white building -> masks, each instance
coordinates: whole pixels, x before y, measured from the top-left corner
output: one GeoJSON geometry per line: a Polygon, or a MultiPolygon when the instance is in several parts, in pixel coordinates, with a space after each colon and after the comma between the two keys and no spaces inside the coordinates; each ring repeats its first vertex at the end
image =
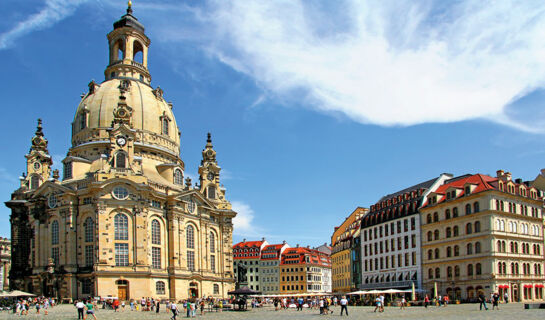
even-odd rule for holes
{"type": "Polygon", "coordinates": [[[288,248],[290,247],[285,241],[281,244],[277,244],[265,246],[261,252],[260,269],[259,268],[260,273],[259,277],[260,287],[260,291],[264,294],[279,294],[279,267],[281,259],[281,255],[287,247],[288,248]]]}
{"type": "Polygon", "coordinates": [[[246,239],[239,243],[233,246],[234,270],[236,282],[237,286],[246,285],[253,290],[260,291],[259,263],[261,258],[261,250],[269,244],[264,238],[260,241],[246,241],[246,239]],[[245,279],[239,279],[240,268],[246,269],[246,281],[242,281],[245,279]]]}

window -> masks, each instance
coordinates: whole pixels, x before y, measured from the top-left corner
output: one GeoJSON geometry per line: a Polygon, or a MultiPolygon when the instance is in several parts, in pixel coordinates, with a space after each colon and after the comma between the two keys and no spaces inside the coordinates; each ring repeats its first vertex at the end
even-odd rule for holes
{"type": "Polygon", "coordinates": [[[51,227],[51,243],[52,245],[56,245],[59,244],[59,224],[57,220],[56,220],[52,222],[51,227]]]}
{"type": "Polygon", "coordinates": [[[93,242],[94,240],[94,222],[92,218],[88,217],[84,222],[85,242],[93,242]]]}
{"type": "Polygon", "coordinates": [[[453,211],[453,218],[459,217],[458,216],[458,208],[453,208],[452,213],[453,211]]]}
{"type": "Polygon", "coordinates": [[[433,239],[433,235],[431,231],[428,231],[427,235],[427,239],[428,241],[432,241],[433,239]]]}
{"type": "Polygon", "coordinates": [[[186,228],[186,247],[189,249],[195,249],[194,236],[194,229],[192,225],[188,225],[186,228]]]}
{"type": "Polygon", "coordinates": [[[457,264],[454,269],[455,275],[455,277],[459,277],[460,275],[460,268],[457,264]]]}
{"type": "Polygon", "coordinates": [[[447,277],[450,278],[451,278],[453,274],[452,271],[452,267],[450,266],[448,267],[447,268],[447,277]]]}
{"type": "Polygon", "coordinates": [[[438,222],[439,220],[439,216],[437,212],[434,212],[433,217],[433,222],[438,222]]]}
{"type": "Polygon", "coordinates": [[[439,240],[439,230],[435,230],[434,233],[434,240],[439,240]]]}
{"type": "Polygon", "coordinates": [[[447,247],[447,252],[446,250],[447,254],[447,257],[451,257],[452,255],[452,249],[451,247],[447,247]]]}
{"type": "Polygon", "coordinates": [[[161,248],[159,247],[152,247],[152,268],[159,269],[161,268],[161,248]]]}
{"type": "Polygon", "coordinates": [[[472,224],[470,223],[469,222],[466,226],[466,234],[472,234],[472,224]]]}
{"type": "Polygon", "coordinates": [[[114,218],[114,226],[115,240],[128,240],[128,219],[126,215],[122,214],[117,214],[114,218]]]}
{"type": "Polygon", "coordinates": [[[218,284],[214,284],[213,287],[213,294],[217,294],[215,295],[219,294],[219,286],[218,284]]]}
{"type": "Polygon", "coordinates": [[[85,266],[92,266],[94,263],[94,245],[86,245],[85,248],[85,266]]]}
{"type": "Polygon", "coordinates": [[[115,168],[119,168],[122,169],[126,168],[126,157],[124,153],[123,152],[119,152],[116,154],[115,163],[115,168]]]}
{"type": "Polygon", "coordinates": [[[217,272],[216,271],[215,255],[211,255],[210,258],[210,268],[213,273],[217,272]]]}
{"type": "Polygon", "coordinates": [[[430,268],[428,271],[428,277],[429,279],[433,279],[433,269],[430,268]]]}
{"type": "Polygon", "coordinates": [[[440,257],[440,252],[438,248],[436,248],[434,252],[434,257],[435,259],[439,259],[440,257]]]}
{"type": "Polygon", "coordinates": [[[471,214],[471,206],[470,204],[466,204],[465,209],[465,214],[467,215],[471,214]]]}
{"type": "Polygon", "coordinates": [[[178,185],[183,185],[183,174],[181,170],[180,169],[176,169],[174,172],[174,183],[178,185]]]}
{"type": "Polygon", "coordinates": [[[476,276],[477,275],[481,275],[482,271],[481,268],[482,270],[481,264],[479,263],[477,263],[475,267],[476,276]]]}
{"type": "Polygon", "coordinates": [[[156,284],[156,294],[162,295],[165,294],[165,282],[161,281],[157,281],[156,284]]]}
{"type": "Polygon", "coordinates": [[[427,217],[426,221],[428,224],[432,223],[432,218],[431,214],[428,214],[427,217]]]}
{"type": "Polygon", "coordinates": [[[112,192],[114,198],[120,200],[124,200],[128,198],[129,194],[128,189],[124,187],[118,186],[114,188],[112,192]]]}
{"type": "Polygon", "coordinates": [[[435,271],[435,278],[440,278],[440,268],[436,268],[435,271]]]}
{"type": "Polygon", "coordinates": [[[72,162],[68,162],[63,164],[63,178],[64,180],[73,178],[72,177],[72,162]]]}
{"type": "Polygon", "coordinates": [[[473,265],[471,264],[470,263],[467,267],[467,274],[468,276],[472,276],[473,274],[473,265]]]}
{"type": "Polygon", "coordinates": [[[161,243],[161,229],[160,224],[158,220],[154,219],[151,224],[151,230],[152,244],[155,245],[160,245],[161,243]]]}
{"type": "Polygon", "coordinates": [[[215,246],[215,234],[212,232],[210,232],[210,238],[209,236],[210,246],[210,252],[213,253],[216,251],[215,246]]]}
{"type": "Polygon", "coordinates": [[[216,188],[213,186],[209,186],[208,189],[208,198],[213,199],[217,198],[216,197],[216,188]]]}
{"type": "Polygon", "coordinates": [[[481,231],[480,222],[478,221],[477,220],[474,224],[474,232],[477,233],[481,231]]]}
{"type": "Polygon", "coordinates": [[[51,253],[52,251],[52,258],[55,265],[58,265],[59,263],[60,257],[59,248],[57,247],[53,247],[51,253]]]}
{"type": "Polygon", "coordinates": [[[126,243],[115,243],[115,262],[116,266],[128,266],[129,264],[129,255],[128,244],[126,243]]]}
{"type": "Polygon", "coordinates": [[[459,256],[459,246],[455,245],[457,246],[454,246],[454,256],[459,256]]]}
{"type": "Polygon", "coordinates": [[[446,237],[449,238],[452,236],[452,229],[449,227],[447,227],[446,230],[446,237]]]}
{"type": "Polygon", "coordinates": [[[192,271],[196,270],[195,269],[195,260],[194,251],[187,251],[187,268],[192,271]]]}
{"type": "Polygon", "coordinates": [[[467,246],[467,253],[468,255],[473,254],[473,245],[470,243],[468,243],[467,246]]]}
{"type": "Polygon", "coordinates": [[[164,117],[162,119],[162,132],[163,134],[168,136],[169,134],[169,123],[168,118],[164,117]]]}
{"type": "Polygon", "coordinates": [[[476,254],[481,252],[481,246],[480,242],[476,242],[475,245],[475,252],[476,254]]]}
{"type": "Polygon", "coordinates": [[[87,278],[86,278],[81,281],[82,285],[82,294],[88,295],[86,294],[92,294],[92,283],[91,279],[87,278]]]}
{"type": "Polygon", "coordinates": [[[474,202],[473,207],[473,211],[476,213],[480,211],[479,204],[479,202],[474,202]]]}
{"type": "Polygon", "coordinates": [[[31,176],[30,183],[30,189],[33,190],[37,189],[39,187],[40,183],[40,179],[39,175],[35,174],[31,176]]]}
{"type": "Polygon", "coordinates": [[[450,209],[446,209],[445,214],[445,219],[449,219],[451,218],[451,214],[450,209]]]}
{"type": "Polygon", "coordinates": [[[454,226],[453,229],[453,236],[455,237],[459,235],[459,230],[458,226],[454,226]]]}

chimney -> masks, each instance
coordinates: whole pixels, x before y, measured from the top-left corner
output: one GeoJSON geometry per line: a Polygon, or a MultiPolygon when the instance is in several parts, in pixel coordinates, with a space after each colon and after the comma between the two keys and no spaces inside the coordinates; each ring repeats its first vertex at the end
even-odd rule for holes
{"type": "Polygon", "coordinates": [[[244,237],[243,242],[246,242],[246,239],[244,237]]]}
{"type": "Polygon", "coordinates": [[[296,244],[296,248],[299,248],[299,244],[296,244]]]}
{"type": "Polygon", "coordinates": [[[522,184],[523,182],[524,181],[520,178],[519,178],[514,181],[518,184],[522,184]]]}
{"type": "Polygon", "coordinates": [[[506,179],[507,181],[511,181],[512,180],[512,176],[510,172],[506,172],[505,175],[506,175],[506,179]]]}
{"type": "Polygon", "coordinates": [[[284,246],[286,243],[285,239],[282,243],[284,246]]]}
{"type": "Polygon", "coordinates": [[[262,241],[264,242],[265,241],[265,237],[262,237],[262,241]]]}

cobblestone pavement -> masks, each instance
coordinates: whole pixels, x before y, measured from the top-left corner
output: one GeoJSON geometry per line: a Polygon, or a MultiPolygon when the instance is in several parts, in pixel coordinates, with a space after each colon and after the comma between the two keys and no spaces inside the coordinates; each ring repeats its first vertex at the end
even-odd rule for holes
{"type": "MultiPolygon", "coordinates": [[[[519,320],[545,319],[545,309],[523,310],[523,304],[500,305],[501,310],[479,311],[479,304],[451,305],[447,307],[430,307],[426,309],[422,307],[410,307],[405,310],[401,310],[396,307],[387,307],[384,313],[373,313],[373,307],[349,307],[350,316],[343,318],[350,319],[428,319],[504,319],[519,320]]],[[[317,310],[307,310],[300,312],[293,310],[275,311],[270,308],[266,308],[244,312],[234,312],[208,313],[203,316],[197,315],[197,318],[215,320],[223,319],[228,320],[251,319],[262,320],[277,319],[286,320],[339,318],[340,308],[336,307],[332,315],[324,316],[319,316],[317,310]]],[[[110,310],[103,310],[99,309],[96,314],[98,319],[116,320],[160,319],[168,320],[172,315],[163,310],[158,314],[154,312],[142,312],[138,311],[132,312],[128,310],[116,313],[110,310]]],[[[48,317],[42,314],[36,315],[34,310],[27,316],[18,316],[4,311],[0,312],[0,319],[77,319],[77,313],[74,307],[70,305],[63,305],[50,309],[48,317]]],[[[177,319],[185,319],[182,314],[177,319]]]]}

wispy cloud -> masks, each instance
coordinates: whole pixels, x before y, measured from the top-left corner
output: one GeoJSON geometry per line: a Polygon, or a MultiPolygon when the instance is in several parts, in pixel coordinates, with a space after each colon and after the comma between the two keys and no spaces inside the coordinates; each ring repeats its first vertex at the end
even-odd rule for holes
{"type": "Polygon", "coordinates": [[[209,1],[208,14],[200,16],[205,50],[236,70],[251,77],[271,95],[282,96],[282,100],[303,104],[322,112],[343,114],[356,121],[387,126],[398,125],[411,125],[433,122],[451,122],[472,119],[487,119],[528,131],[540,131],[545,130],[511,118],[504,112],[506,106],[531,91],[545,84],[545,3],[536,1],[431,1],[417,2],[349,0],[319,3],[300,0],[254,1],[217,1],[209,1]]]}
{"type": "Polygon", "coordinates": [[[10,47],[17,39],[34,31],[44,29],[51,26],[70,15],[74,12],[77,7],[88,0],[45,0],[45,6],[37,13],[29,16],[24,20],[19,22],[10,30],[0,34],[0,50],[10,47]]]}
{"type": "Polygon", "coordinates": [[[5,169],[7,168],[0,167],[0,182],[1,184],[5,184],[13,186],[16,186],[18,182],[18,178],[7,170],[5,169]]]}
{"type": "Polygon", "coordinates": [[[264,236],[264,230],[256,225],[254,221],[253,223],[255,213],[251,207],[247,203],[240,201],[232,201],[232,207],[235,212],[237,212],[237,216],[233,220],[234,229],[233,231],[234,235],[242,237],[258,237],[260,238],[264,236]]]}

